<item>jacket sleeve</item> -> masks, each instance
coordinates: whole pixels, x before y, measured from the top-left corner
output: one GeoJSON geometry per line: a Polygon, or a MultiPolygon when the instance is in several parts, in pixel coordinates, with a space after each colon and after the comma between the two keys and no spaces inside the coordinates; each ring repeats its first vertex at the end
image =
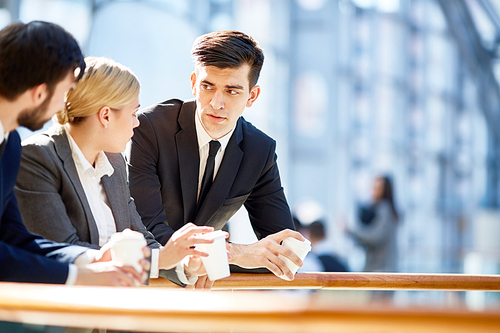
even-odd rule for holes
{"type": "Polygon", "coordinates": [[[68,264],[73,262],[78,256],[87,250],[86,248],[57,243],[50,241],[29,233],[21,222],[21,218],[13,192],[1,217],[0,234],[0,280],[14,282],[49,283],[55,283],[62,284],[66,282],[68,271],[68,264]]]}
{"type": "Polygon", "coordinates": [[[186,284],[182,283],[178,277],[177,273],[175,268],[173,268],[168,270],[160,269],[159,274],[159,276],[165,278],[178,285],[184,288],[187,286],[186,284]]]}
{"type": "Polygon", "coordinates": [[[30,232],[42,235],[47,238],[56,241],[98,249],[99,246],[80,239],[76,229],[72,224],[62,197],[58,190],[60,186],[60,171],[51,158],[51,153],[42,146],[33,144],[23,146],[22,153],[21,163],[16,183],[15,190],[19,203],[24,223],[30,232]]]}
{"type": "Polygon", "coordinates": [[[367,246],[377,246],[387,241],[391,235],[391,230],[394,226],[391,208],[388,204],[382,202],[377,206],[375,218],[369,225],[361,225],[360,221],[356,221],[356,226],[354,229],[348,230],[348,234],[352,236],[359,244],[367,246]]]}
{"type": "Polygon", "coordinates": [[[252,226],[258,238],[260,239],[285,229],[295,230],[290,209],[286,200],[283,187],[282,188],[277,162],[277,156],[275,152],[275,141],[268,152],[268,158],[260,176],[245,204],[245,208],[247,209],[252,226]]]}
{"type": "Polygon", "coordinates": [[[133,198],[130,198],[128,205],[130,213],[131,223],[131,229],[135,231],[141,232],[144,236],[150,248],[159,248],[160,245],[152,234],[151,232],[147,231],[137,211],[133,198]]]}
{"type": "Polygon", "coordinates": [[[65,283],[68,273],[68,264],[73,262],[78,256],[88,249],[64,244],[59,244],[29,233],[23,225],[16,198],[13,189],[19,166],[21,149],[19,134],[15,131],[10,134],[5,152],[0,161],[0,210],[1,214],[0,221],[0,281],[43,283],[65,283]]]}
{"type": "MultiPolygon", "coordinates": [[[[120,208],[116,208],[121,210],[122,203],[126,203],[125,209],[126,209],[126,227],[141,233],[145,238],[149,247],[152,248],[159,248],[160,244],[156,240],[152,234],[146,229],[136,208],[135,201],[130,194],[127,176],[127,170],[125,161],[123,155],[118,153],[117,154],[113,153],[111,154],[107,153],[107,156],[113,166],[115,171],[112,177],[117,177],[114,182],[116,187],[120,193],[118,196],[115,192],[111,192],[114,197],[119,199],[120,208]]],[[[123,221],[115,220],[118,232],[123,226],[123,221]]],[[[123,220],[125,217],[123,214],[119,214],[123,220]]],[[[108,193],[108,201],[110,199],[108,193]]],[[[116,215],[114,219],[118,219],[116,215]]]]}
{"type": "Polygon", "coordinates": [[[136,199],[135,202],[143,223],[146,227],[155,237],[157,241],[164,245],[175,231],[165,223],[166,219],[162,202],[161,189],[161,185],[158,173],[159,148],[157,142],[155,130],[146,115],[142,114],[139,117],[141,125],[134,130],[134,135],[128,148],[126,154],[126,158],[128,165],[130,193],[132,197],[136,199]]]}

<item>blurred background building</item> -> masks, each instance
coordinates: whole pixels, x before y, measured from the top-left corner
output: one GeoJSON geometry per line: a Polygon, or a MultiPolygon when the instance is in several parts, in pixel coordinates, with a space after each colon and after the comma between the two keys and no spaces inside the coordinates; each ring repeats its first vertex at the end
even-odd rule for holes
{"type": "MultiPolygon", "coordinates": [[[[191,99],[189,76],[193,68],[190,53],[191,44],[198,35],[215,30],[228,29],[242,30],[261,42],[266,58],[260,82],[262,93],[255,105],[242,115],[277,140],[279,164],[286,193],[293,211],[305,224],[321,217],[328,223],[327,245],[355,271],[363,267],[363,252],[341,231],[340,224],[354,222],[357,204],[370,200],[372,178],[379,174],[391,174],[394,183],[396,203],[401,216],[398,233],[398,266],[400,272],[500,273],[500,90],[500,0],[139,0],[0,0],[0,23],[2,27],[13,21],[47,20],[62,25],[78,39],[86,55],[109,57],[131,68],[142,82],[141,105],[145,106],[170,98],[191,99]]],[[[249,243],[253,236],[243,213],[239,214],[229,223],[233,238],[249,243]]]]}

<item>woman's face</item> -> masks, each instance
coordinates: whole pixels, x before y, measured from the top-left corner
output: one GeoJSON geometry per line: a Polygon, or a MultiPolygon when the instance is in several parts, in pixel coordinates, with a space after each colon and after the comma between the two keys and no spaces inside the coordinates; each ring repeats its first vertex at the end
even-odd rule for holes
{"type": "Polygon", "coordinates": [[[374,202],[378,202],[379,201],[383,198],[384,188],[384,179],[382,178],[377,178],[374,180],[372,194],[374,202]]]}
{"type": "Polygon", "coordinates": [[[110,123],[107,143],[105,144],[107,149],[103,149],[104,151],[118,153],[125,151],[126,146],[134,134],[134,129],[140,124],[136,114],[140,105],[139,104],[139,96],[121,110],[112,110],[111,115],[112,119],[110,123]]]}

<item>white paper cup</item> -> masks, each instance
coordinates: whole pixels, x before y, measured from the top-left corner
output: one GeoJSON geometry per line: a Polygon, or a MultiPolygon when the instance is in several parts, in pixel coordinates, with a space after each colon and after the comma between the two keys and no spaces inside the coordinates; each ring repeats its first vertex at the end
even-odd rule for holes
{"type": "Polygon", "coordinates": [[[209,280],[214,281],[226,277],[230,275],[225,238],[225,232],[219,230],[204,234],[199,238],[208,239],[213,239],[215,242],[208,244],[197,244],[195,249],[207,253],[209,257],[201,257],[204,266],[207,272],[209,280]]]}
{"type": "Polygon", "coordinates": [[[139,262],[145,257],[142,250],[147,244],[143,234],[126,228],[123,232],[116,233],[112,235],[110,240],[111,244],[111,251],[112,259],[116,262],[123,265],[132,266],[140,273],[143,269],[139,262]]]}
{"type": "MultiPolygon", "coordinates": [[[[308,253],[310,252],[312,248],[309,240],[305,239],[305,241],[300,241],[294,238],[290,237],[281,242],[283,246],[289,249],[293,252],[303,261],[308,253]]],[[[292,261],[285,257],[280,254],[279,257],[285,262],[287,266],[294,275],[298,271],[299,266],[295,265],[292,261]]]]}

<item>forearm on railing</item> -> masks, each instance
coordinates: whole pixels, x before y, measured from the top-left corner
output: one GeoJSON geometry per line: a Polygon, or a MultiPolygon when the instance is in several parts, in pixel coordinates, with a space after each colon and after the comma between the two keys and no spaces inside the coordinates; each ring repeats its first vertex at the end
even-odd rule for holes
{"type": "MultiPolygon", "coordinates": [[[[500,291],[500,275],[476,275],[454,274],[419,274],[397,273],[297,273],[293,281],[285,281],[271,274],[233,273],[229,277],[215,281],[212,289],[230,290],[247,289],[318,289],[369,290],[441,290],[466,291],[470,290],[489,291],[500,291]]],[[[166,279],[152,279],[149,285],[155,287],[178,287],[166,279]]]]}

